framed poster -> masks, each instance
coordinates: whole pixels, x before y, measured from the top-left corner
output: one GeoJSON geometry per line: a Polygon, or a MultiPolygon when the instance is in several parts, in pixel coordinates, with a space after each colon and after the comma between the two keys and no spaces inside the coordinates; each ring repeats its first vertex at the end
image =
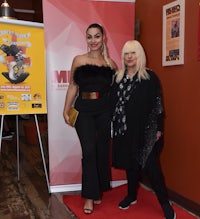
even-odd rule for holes
{"type": "Polygon", "coordinates": [[[44,31],[44,25],[40,23],[18,20],[0,18],[0,115],[8,115],[31,114],[40,114],[47,113],[46,100],[46,75],[45,54],[44,31]]]}
{"type": "Polygon", "coordinates": [[[163,6],[163,23],[162,54],[162,65],[165,66],[177,65],[184,64],[184,42],[185,20],[185,0],[177,0],[175,1],[163,6]]]}

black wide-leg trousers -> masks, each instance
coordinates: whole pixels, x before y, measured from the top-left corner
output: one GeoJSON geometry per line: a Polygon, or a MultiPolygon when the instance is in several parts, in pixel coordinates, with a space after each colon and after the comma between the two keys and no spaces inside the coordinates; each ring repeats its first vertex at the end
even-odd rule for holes
{"type": "MultiPolygon", "coordinates": [[[[168,203],[168,197],[167,190],[165,184],[163,175],[161,169],[159,160],[160,148],[160,142],[157,142],[154,147],[149,156],[145,165],[144,169],[142,170],[144,174],[148,177],[151,184],[152,188],[154,191],[160,204],[168,203]]],[[[138,167],[127,169],[126,168],[126,172],[128,184],[128,194],[132,199],[136,199],[137,195],[137,189],[139,181],[139,176],[141,172],[138,167]]]]}
{"type": "Polygon", "coordinates": [[[96,200],[100,199],[103,191],[110,189],[110,161],[109,163],[110,155],[110,115],[108,110],[103,112],[95,113],[82,113],[80,112],[75,126],[80,142],[82,150],[82,195],[84,198],[96,200]]]}

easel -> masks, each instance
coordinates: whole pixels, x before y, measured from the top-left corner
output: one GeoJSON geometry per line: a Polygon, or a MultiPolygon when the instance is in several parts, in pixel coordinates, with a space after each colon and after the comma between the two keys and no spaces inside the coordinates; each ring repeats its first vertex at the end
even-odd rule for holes
{"type": "MultiPolygon", "coordinates": [[[[45,173],[46,180],[49,193],[50,193],[50,189],[49,180],[48,176],[47,169],[45,161],[44,152],[41,138],[39,126],[37,116],[38,115],[34,114],[36,129],[37,129],[37,133],[39,142],[41,155],[43,163],[43,165],[45,173]]],[[[20,156],[19,145],[19,128],[18,115],[16,115],[16,132],[17,148],[17,169],[18,181],[20,180],[20,176],[19,163],[20,156]]],[[[1,153],[2,138],[3,128],[4,116],[6,115],[1,115],[1,119],[0,136],[0,151],[1,153]]]]}

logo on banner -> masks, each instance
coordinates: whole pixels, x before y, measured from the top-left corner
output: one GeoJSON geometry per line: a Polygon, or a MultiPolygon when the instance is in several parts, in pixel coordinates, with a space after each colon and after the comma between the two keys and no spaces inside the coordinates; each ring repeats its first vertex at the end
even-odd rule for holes
{"type": "Polygon", "coordinates": [[[42,104],[34,103],[33,105],[32,103],[32,108],[42,108],[42,104]]]}
{"type": "Polygon", "coordinates": [[[8,110],[11,111],[18,111],[19,109],[19,103],[17,102],[8,102],[8,110]]]}
{"type": "Polygon", "coordinates": [[[7,38],[2,38],[2,41],[5,43],[0,46],[0,49],[3,53],[0,58],[0,63],[1,63],[6,66],[6,67],[8,71],[6,72],[2,72],[2,75],[9,81],[13,84],[21,83],[22,82],[29,76],[29,72],[24,71],[26,68],[30,67],[31,63],[31,58],[26,56],[26,49],[31,46],[31,42],[17,42],[18,37],[19,38],[28,38],[30,35],[30,33],[24,34],[18,34],[12,31],[9,31],[3,30],[1,31],[0,32],[0,36],[2,35],[11,36],[11,41],[7,38]]]}
{"type": "Polygon", "coordinates": [[[66,89],[68,87],[70,80],[70,71],[65,70],[61,70],[59,71],[57,70],[53,72],[52,77],[52,85],[55,89],[60,90],[66,89]]]}
{"type": "Polygon", "coordinates": [[[0,108],[4,108],[5,106],[4,102],[0,102],[0,108]]]}

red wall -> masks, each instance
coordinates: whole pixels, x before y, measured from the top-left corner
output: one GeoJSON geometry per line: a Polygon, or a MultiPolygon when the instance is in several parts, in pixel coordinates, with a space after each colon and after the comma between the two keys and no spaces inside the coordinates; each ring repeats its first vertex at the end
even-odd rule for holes
{"type": "Polygon", "coordinates": [[[185,0],[185,61],[183,65],[163,67],[162,64],[162,11],[163,5],[170,3],[170,0],[155,1],[149,0],[136,0],[136,19],[140,19],[140,31],[139,40],[145,48],[147,54],[148,66],[156,72],[160,79],[163,87],[164,102],[166,115],[165,124],[165,142],[163,151],[161,155],[161,163],[168,188],[198,204],[200,204],[200,125],[200,61],[197,61],[197,46],[198,24],[199,1],[195,0],[185,0]]]}

